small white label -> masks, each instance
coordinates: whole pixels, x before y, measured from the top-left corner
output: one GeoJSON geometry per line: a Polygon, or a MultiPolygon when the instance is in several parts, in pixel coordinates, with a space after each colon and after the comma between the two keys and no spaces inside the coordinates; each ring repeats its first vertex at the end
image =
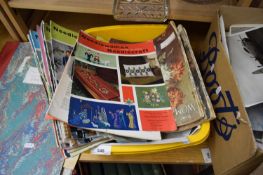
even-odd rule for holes
{"type": "Polygon", "coordinates": [[[23,61],[18,70],[18,73],[22,73],[27,61],[30,59],[30,56],[26,56],[23,61]]]}
{"type": "Polygon", "coordinates": [[[72,172],[73,170],[67,168],[63,168],[62,173],[62,175],[72,175],[73,173],[72,172]]]}
{"type": "Polygon", "coordinates": [[[241,116],[241,114],[238,110],[237,113],[237,117],[236,117],[238,120],[241,116]]]}
{"type": "Polygon", "coordinates": [[[102,155],[111,155],[111,146],[109,145],[102,145],[104,144],[100,145],[97,147],[91,150],[92,155],[93,154],[102,155]]]}
{"type": "Polygon", "coordinates": [[[222,90],[221,86],[218,86],[216,90],[216,94],[218,95],[221,91],[222,90]]]}
{"type": "Polygon", "coordinates": [[[167,39],[160,44],[160,48],[162,49],[168,46],[175,38],[175,34],[173,32],[167,39]]]}
{"type": "Polygon", "coordinates": [[[210,72],[213,72],[215,65],[213,63],[210,69],[210,72]]]}
{"type": "Polygon", "coordinates": [[[29,67],[28,71],[27,72],[23,81],[23,83],[31,84],[42,85],[42,83],[38,69],[35,67],[29,67]]]}
{"type": "Polygon", "coordinates": [[[24,146],[24,148],[34,148],[35,147],[34,143],[25,143],[24,146]]]}
{"type": "Polygon", "coordinates": [[[212,163],[211,154],[209,148],[205,148],[201,149],[201,150],[204,160],[205,163],[212,163]]]}

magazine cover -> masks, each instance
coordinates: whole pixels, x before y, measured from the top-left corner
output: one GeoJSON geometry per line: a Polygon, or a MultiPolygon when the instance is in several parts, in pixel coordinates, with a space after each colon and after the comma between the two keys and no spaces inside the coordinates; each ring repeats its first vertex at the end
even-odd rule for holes
{"type": "Polygon", "coordinates": [[[40,47],[42,61],[43,61],[45,75],[49,85],[50,85],[50,87],[52,95],[53,95],[54,91],[54,86],[52,81],[51,72],[50,67],[51,69],[51,65],[48,59],[46,52],[46,50],[44,42],[42,30],[40,26],[36,26],[38,35],[38,39],[40,47]]]}
{"type": "Polygon", "coordinates": [[[173,27],[169,25],[167,31],[162,35],[163,42],[159,39],[149,41],[141,43],[108,43],[97,40],[82,31],[79,33],[79,37],[73,53],[66,65],[59,85],[48,112],[49,116],[56,118],[73,126],[111,133],[115,131],[119,135],[123,130],[126,135],[130,131],[138,131],[142,132],[155,131],[160,134],[160,131],[176,131],[176,121],[178,114],[187,113],[185,116],[191,115],[187,112],[195,112],[199,116],[193,119],[185,117],[180,118],[182,126],[192,122],[196,121],[204,116],[200,110],[196,100],[193,81],[190,77],[190,71],[186,57],[183,53],[183,46],[178,40],[178,36],[173,27]],[[177,100],[182,101],[186,104],[184,109],[176,108],[172,105],[177,104],[177,100]],[[176,87],[179,83],[182,90],[181,96],[174,98],[177,92],[176,87]],[[193,99],[193,103],[188,104],[183,100],[193,99]],[[161,53],[167,54],[171,54],[162,58],[161,53]],[[185,89],[190,90],[185,93],[185,89]]]}
{"type": "Polygon", "coordinates": [[[73,67],[73,72],[72,97],[70,101],[69,123],[73,125],[79,124],[83,127],[107,129],[132,130],[147,130],[152,131],[157,130],[175,130],[175,125],[170,105],[169,99],[167,95],[163,81],[161,71],[157,59],[153,43],[151,42],[131,44],[114,44],[99,42],[82,31],[79,36],[79,40],[74,53],[75,61],[73,67]],[[86,116],[91,116],[93,118],[83,119],[78,116],[87,110],[86,116]],[[166,122],[171,120],[174,126],[169,126],[166,122]],[[86,92],[86,96],[81,94],[86,92]],[[74,90],[79,88],[79,91],[74,90]]]}
{"type": "Polygon", "coordinates": [[[72,94],[70,98],[70,103],[69,110],[65,116],[64,120],[74,126],[78,125],[82,127],[107,129],[130,130],[150,130],[154,131],[156,129],[175,130],[175,124],[167,95],[162,97],[158,90],[164,86],[161,74],[160,68],[158,69],[156,60],[153,42],[133,44],[111,44],[98,41],[84,33],[80,32],[78,43],[74,53],[75,57],[73,68],[70,74],[69,81],[74,83],[69,85],[72,89],[72,94]],[[145,102],[146,106],[137,106],[137,91],[140,93],[145,93],[145,102]],[[89,62],[88,52],[90,50],[96,52],[89,62]],[[117,52],[124,54],[122,56],[117,57],[117,52]],[[170,119],[172,126],[166,126],[170,119]],[[132,62],[129,59],[139,60],[132,62]],[[109,55],[111,60],[107,62],[109,55]],[[78,80],[77,84],[72,80],[78,80]],[[151,118],[155,116],[155,121],[151,118]],[[158,104],[159,108],[154,107],[158,104]],[[145,125],[141,126],[144,121],[145,125]],[[105,66],[105,60],[107,64],[105,66]],[[152,70],[150,66],[151,62],[152,70]],[[80,44],[80,49],[78,49],[80,44]],[[136,78],[140,80],[139,82],[136,78]]]}
{"type": "Polygon", "coordinates": [[[50,28],[49,24],[42,21],[41,24],[41,30],[43,35],[43,39],[46,53],[46,56],[48,61],[50,73],[52,84],[53,91],[55,91],[57,84],[55,74],[55,67],[54,60],[52,58],[52,43],[51,37],[50,28]]]}
{"type": "Polygon", "coordinates": [[[166,31],[154,40],[155,45],[159,63],[161,68],[162,73],[167,90],[173,112],[174,118],[175,116],[177,127],[189,124],[199,120],[204,117],[204,112],[201,106],[197,95],[196,88],[192,79],[192,75],[190,71],[189,65],[184,51],[183,46],[177,33],[175,25],[173,23],[167,26],[166,31]]]}
{"type": "Polygon", "coordinates": [[[189,40],[187,33],[185,29],[182,25],[179,25],[177,28],[182,40],[183,46],[184,44],[184,49],[188,60],[190,69],[193,76],[194,82],[196,86],[198,95],[199,95],[200,102],[204,109],[205,113],[204,119],[207,120],[211,120],[215,118],[216,116],[210,99],[207,93],[206,88],[203,81],[198,65],[189,40]]]}
{"type": "MultiPolygon", "coordinates": [[[[185,130],[191,128],[198,125],[204,121],[204,119],[214,119],[215,117],[215,113],[214,113],[212,105],[206,91],[200,72],[191,47],[190,44],[187,34],[181,25],[178,26],[178,32],[180,35],[184,48],[182,52],[184,52],[185,51],[187,59],[187,61],[185,58],[186,64],[189,64],[190,70],[189,77],[190,75],[190,80],[192,79],[193,86],[195,87],[196,91],[193,93],[197,92],[197,96],[193,95],[196,99],[196,106],[201,109],[201,114],[196,116],[196,118],[191,121],[188,122],[192,122],[191,123],[184,125],[176,125],[179,127],[178,130],[185,130]],[[204,109],[206,114],[202,114],[202,109],[204,109]]],[[[167,37],[167,43],[163,41],[164,45],[168,45],[168,42],[171,42],[172,38],[170,37],[169,39],[169,34],[172,30],[169,31],[169,29],[165,32],[168,32],[168,34],[163,33],[160,37],[155,39],[156,40],[160,39],[164,40],[165,37],[167,37]]],[[[110,40],[111,43],[130,43],[128,42],[119,40],[112,38],[110,40]]]]}
{"type": "Polygon", "coordinates": [[[57,84],[60,80],[62,73],[67,62],[71,54],[78,37],[78,33],[75,32],[68,29],[57,24],[52,21],[50,21],[50,26],[52,49],[52,58],[55,68],[54,67],[57,84]]]}
{"type": "MultiPolygon", "coordinates": [[[[60,85],[58,86],[59,90],[57,90],[55,96],[52,101],[47,118],[55,117],[69,124],[68,120],[70,100],[74,101],[75,99],[77,104],[80,102],[78,98],[74,99],[73,97],[71,100],[71,90],[74,91],[72,87],[73,83],[72,78],[73,80],[72,68],[74,68],[73,63],[74,57],[71,57],[65,67],[65,70],[62,77],[60,81],[60,85]]],[[[113,134],[143,139],[156,140],[160,140],[161,138],[160,132],[151,131],[147,131],[133,132],[138,130],[136,123],[132,119],[134,110],[130,110],[123,114],[127,122],[128,114],[131,122],[130,127],[132,128],[129,130],[109,129],[110,128],[102,129],[97,129],[96,125],[99,125],[94,122],[93,121],[94,127],[90,128],[96,131],[107,132],[113,134]]],[[[116,118],[116,125],[120,125],[118,123],[119,119],[119,115],[122,115],[123,109],[119,111],[113,112],[109,116],[116,118]]],[[[78,114],[79,117],[82,116],[84,123],[90,120],[86,120],[88,112],[84,110],[83,112],[78,114]]],[[[97,109],[97,106],[93,112],[95,114],[101,113],[105,109],[97,109]]],[[[125,109],[134,108],[134,105],[121,104],[125,107],[125,109]]],[[[75,93],[79,93],[79,88],[75,88],[75,93]]],[[[82,110],[87,105],[83,104],[82,110]]],[[[94,97],[89,100],[95,100],[94,97]]],[[[97,120],[98,117],[93,117],[97,120]]],[[[80,97],[83,98],[88,98],[84,97],[80,97]]],[[[83,54],[85,55],[85,51],[83,54]]],[[[90,124],[92,126],[91,121],[90,124]]],[[[73,120],[70,121],[74,122],[73,120]]],[[[86,56],[87,58],[87,53],[86,56]]],[[[78,109],[80,108],[75,108],[78,109]]]]}
{"type": "Polygon", "coordinates": [[[235,74],[239,87],[240,91],[245,107],[250,107],[259,104],[263,102],[263,95],[262,91],[263,87],[263,66],[262,68],[263,62],[263,44],[262,46],[263,38],[263,27],[258,28],[254,28],[252,30],[236,33],[228,37],[228,41],[230,56],[231,64],[235,74]]]}
{"type": "Polygon", "coordinates": [[[41,79],[45,88],[47,96],[49,100],[50,101],[51,101],[53,93],[52,92],[52,88],[48,82],[47,77],[46,71],[45,73],[44,70],[44,65],[42,57],[40,45],[38,35],[39,34],[35,31],[29,31],[29,35],[28,36],[31,46],[32,50],[34,54],[34,59],[41,77],[41,79]]]}

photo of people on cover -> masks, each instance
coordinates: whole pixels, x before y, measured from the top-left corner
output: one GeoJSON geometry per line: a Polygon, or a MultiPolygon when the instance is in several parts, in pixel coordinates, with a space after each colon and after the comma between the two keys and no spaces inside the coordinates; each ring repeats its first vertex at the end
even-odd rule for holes
{"type": "Polygon", "coordinates": [[[58,42],[54,40],[52,40],[53,52],[54,60],[56,75],[57,82],[59,82],[59,81],[61,77],[65,66],[73,49],[73,47],[66,45],[62,43],[58,42]]]}

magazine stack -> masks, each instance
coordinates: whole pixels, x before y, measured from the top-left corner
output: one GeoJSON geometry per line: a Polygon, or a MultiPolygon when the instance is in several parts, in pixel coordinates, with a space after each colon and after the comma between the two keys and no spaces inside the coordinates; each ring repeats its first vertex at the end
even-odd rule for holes
{"type": "Polygon", "coordinates": [[[54,131],[57,144],[66,157],[72,157],[88,150],[95,154],[113,154],[114,146],[133,149],[119,149],[119,153],[135,154],[140,152],[157,151],[176,148],[178,146],[196,144],[205,140],[209,133],[209,121],[215,118],[215,114],[211,102],[207,93],[185,29],[181,25],[177,26],[172,22],[167,25],[134,25],[93,28],[86,31],[75,32],[51,21],[48,23],[42,22],[40,26],[36,26],[36,31],[29,31],[28,37],[35,55],[35,59],[50,105],[45,118],[53,121],[54,131]],[[141,30],[150,33],[153,28],[157,31],[155,36],[143,41],[135,34],[141,30]],[[203,134],[200,139],[188,139],[197,135],[203,134]],[[134,26],[136,33],[128,33],[134,26]],[[104,148],[110,148],[110,153],[106,152],[104,148]],[[125,37],[120,36],[126,32],[125,37]]]}

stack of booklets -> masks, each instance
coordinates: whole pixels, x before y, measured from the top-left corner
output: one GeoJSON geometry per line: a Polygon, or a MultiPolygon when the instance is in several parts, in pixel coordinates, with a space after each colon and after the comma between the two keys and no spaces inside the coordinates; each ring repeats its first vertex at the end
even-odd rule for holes
{"type": "Polygon", "coordinates": [[[53,120],[57,143],[67,157],[73,156],[104,143],[132,144],[136,143],[145,144],[164,144],[178,141],[182,137],[192,134],[200,129],[200,125],[204,122],[215,118],[215,114],[208,96],[185,29],[180,24],[177,28],[174,23],[170,22],[165,31],[154,39],[143,42],[132,43],[112,37],[108,40],[100,36],[94,37],[83,31],[77,33],[50,21],[50,24],[43,22],[37,27],[37,31],[30,31],[28,36],[31,43],[42,80],[45,87],[50,104],[46,118],[53,120]]]}

